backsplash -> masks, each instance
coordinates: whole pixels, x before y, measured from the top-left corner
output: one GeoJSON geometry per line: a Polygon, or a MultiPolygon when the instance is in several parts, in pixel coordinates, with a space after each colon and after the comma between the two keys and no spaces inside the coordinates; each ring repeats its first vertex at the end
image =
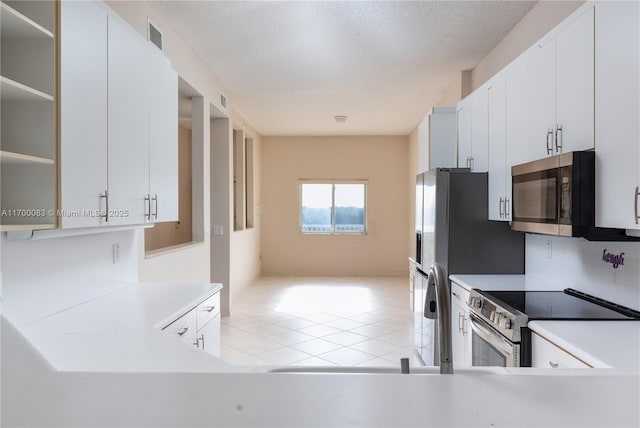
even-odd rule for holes
{"type": "Polygon", "coordinates": [[[23,325],[98,297],[112,292],[138,280],[138,248],[136,231],[132,230],[70,237],[35,240],[13,241],[7,239],[6,234],[2,234],[1,241],[2,293],[3,297],[2,314],[6,316],[17,326],[23,325]],[[114,244],[119,245],[115,255],[117,259],[114,264],[114,244]]]}
{"type": "Polygon", "coordinates": [[[582,239],[526,234],[526,274],[530,275],[558,285],[563,288],[570,287],[640,311],[640,242],[591,242],[582,239]]]}

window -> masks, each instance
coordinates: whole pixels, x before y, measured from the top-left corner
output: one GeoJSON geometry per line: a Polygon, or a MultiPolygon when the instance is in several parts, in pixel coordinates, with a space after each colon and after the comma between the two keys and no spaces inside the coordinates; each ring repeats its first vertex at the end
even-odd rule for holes
{"type": "Polygon", "coordinates": [[[305,182],[300,184],[301,203],[300,216],[300,229],[302,233],[337,234],[366,234],[366,182],[359,181],[357,182],[305,182]]]}

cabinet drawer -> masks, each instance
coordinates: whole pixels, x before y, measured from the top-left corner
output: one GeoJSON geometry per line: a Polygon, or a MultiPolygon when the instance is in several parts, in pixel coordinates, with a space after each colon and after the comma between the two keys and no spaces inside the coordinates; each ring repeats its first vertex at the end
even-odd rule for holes
{"type": "Polygon", "coordinates": [[[451,282],[451,298],[452,304],[456,304],[462,308],[467,308],[467,303],[470,293],[464,288],[455,282],[451,282]]]}
{"type": "Polygon", "coordinates": [[[543,337],[535,333],[532,333],[532,367],[539,368],[590,368],[590,366],[557,346],[543,337]]]}
{"type": "Polygon", "coordinates": [[[211,320],[220,314],[220,294],[216,293],[208,298],[197,306],[195,310],[197,314],[197,329],[198,331],[202,328],[211,320]]]}
{"type": "Polygon", "coordinates": [[[196,344],[196,311],[192,310],[170,324],[163,328],[164,331],[174,336],[187,343],[194,345],[196,344]]]}

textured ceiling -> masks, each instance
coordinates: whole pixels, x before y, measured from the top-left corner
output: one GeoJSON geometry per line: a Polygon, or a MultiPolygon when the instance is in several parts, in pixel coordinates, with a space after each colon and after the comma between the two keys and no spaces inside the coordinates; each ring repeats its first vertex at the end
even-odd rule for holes
{"type": "Polygon", "coordinates": [[[527,1],[318,2],[170,1],[153,1],[154,7],[164,15],[169,23],[219,77],[231,104],[263,135],[406,135],[415,128],[428,108],[439,101],[448,85],[464,70],[472,69],[513,27],[536,3],[527,1]],[[348,115],[347,123],[337,124],[334,115],[348,115]]]}

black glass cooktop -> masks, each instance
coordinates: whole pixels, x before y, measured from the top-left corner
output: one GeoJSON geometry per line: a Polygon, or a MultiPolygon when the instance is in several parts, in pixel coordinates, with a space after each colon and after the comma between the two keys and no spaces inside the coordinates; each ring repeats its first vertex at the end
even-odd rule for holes
{"type": "Polygon", "coordinates": [[[629,320],[640,319],[640,312],[586,294],[572,289],[567,289],[563,291],[485,291],[484,293],[491,296],[524,313],[531,320],[629,320]]]}

